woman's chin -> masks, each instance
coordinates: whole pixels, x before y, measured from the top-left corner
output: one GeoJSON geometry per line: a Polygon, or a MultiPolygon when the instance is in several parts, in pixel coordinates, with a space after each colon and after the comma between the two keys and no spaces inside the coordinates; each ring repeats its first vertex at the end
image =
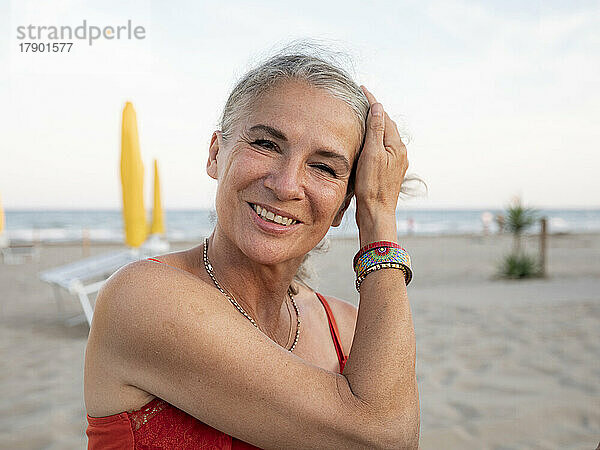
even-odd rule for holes
{"type": "Polygon", "coordinates": [[[297,258],[302,257],[302,255],[292,255],[291,248],[282,241],[278,242],[263,238],[261,240],[260,236],[252,237],[245,235],[243,242],[239,243],[241,251],[250,259],[259,264],[266,265],[273,265],[282,263],[297,258]]]}

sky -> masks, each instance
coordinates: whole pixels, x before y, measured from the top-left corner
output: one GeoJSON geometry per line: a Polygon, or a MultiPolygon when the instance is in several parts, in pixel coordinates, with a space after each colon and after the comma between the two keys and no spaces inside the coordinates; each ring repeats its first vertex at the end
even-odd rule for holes
{"type": "Polygon", "coordinates": [[[150,206],[153,158],[159,161],[164,208],[212,208],[217,184],[205,173],[209,142],[230,89],[245,71],[293,39],[312,38],[348,55],[356,82],[367,86],[411,138],[408,147],[409,172],[419,175],[428,185],[428,194],[399,203],[407,208],[502,208],[517,195],[528,205],[540,208],[600,208],[600,3],[573,1],[340,1],[170,2],[152,1],[0,0],[0,194],[5,209],[118,209],[121,205],[119,166],[121,112],[125,102],[131,101],[136,109],[145,171],[146,204],[150,206]],[[84,22],[101,27],[131,24],[144,27],[145,39],[95,40],[92,45],[77,39],[69,53],[21,53],[19,43],[41,41],[17,39],[17,26],[79,26],[84,22]]]}

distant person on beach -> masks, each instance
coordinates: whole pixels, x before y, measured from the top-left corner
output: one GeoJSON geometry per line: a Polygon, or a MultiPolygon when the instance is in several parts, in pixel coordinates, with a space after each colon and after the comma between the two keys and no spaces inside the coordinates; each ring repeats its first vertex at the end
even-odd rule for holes
{"type": "Polygon", "coordinates": [[[85,358],[85,403],[87,408],[89,448],[345,448],[418,448],[420,417],[415,368],[415,335],[406,287],[412,276],[409,255],[397,242],[395,210],[408,167],[407,153],[395,123],[367,89],[359,86],[329,57],[306,46],[296,46],[283,50],[243,76],[231,92],[224,109],[219,129],[211,135],[206,172],[218,182],[216,201],[217,222],[211,235],[195,248],[129,264],[112,276],[98,295],[85,358]],[[303,279],[304,263],[310,251],[320,243],[331,226],[338,227],[354,196],[361,247],[353,262],[357,276],[355,285],[360,294],[359,309],[344,300],[314,292],[303,279]]]}
{"type": "Polygon", "coordinates": [[[504,232],[505,223],[505,219],[503,215],[499,213],[495,215],[495,217],[498,228],[498,234],[500,234],[504,232]]]}
{"type": "Polygon", "coordinates": [[[414,233],[415,223],[413,218],[411,217],[410,216],[407,220],[407,231],[409,235],[412,235],[414,233]]]}
{"type": "Polygon", "coordinates": [[[483,228],[483,234],[486,235],[489,233],[490,226],[492,222],[493,218],[492,212],[486,211],[481,214],[481,220],[483,228]]]}

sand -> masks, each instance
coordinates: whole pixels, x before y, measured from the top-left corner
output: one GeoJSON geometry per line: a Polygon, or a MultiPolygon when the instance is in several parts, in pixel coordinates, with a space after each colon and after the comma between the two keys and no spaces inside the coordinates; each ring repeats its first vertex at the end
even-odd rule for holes
{"type": "MultiPolygon", "coordinates": [[[[548,246],[548,278],[528,281],[503,281],[493,278],[499,258],[510,249],[510,236],[401,237],[401,242],[413,256],[415,277],[408,290],[417,334],[417,370],[421,407],[421,449],[595,449],[600,440],[600,234],[550,236],[548,246]]],[[[39,260],[19,265],[0,265],[0,448],[73,449],[86,447],[83,395],[83,358],[88,330],[86,325],[67,326],[64,319],[81,311],[76,298],[66,296],[62,305],[56,302],[51,287],[36,278],[39,271],[81,258],[84,250],[77,244],[41,245],[39,260]]],[[[358,247],[355,239],[334,240],[328,253],[313,257],[314,266],[322,276],[312,284],[317,290],[357,303],[359,297],[354,288],[351,259],[358,247]]],[[[119,248],[111,245],[92,245],[88,252],[95,254],[119,248]]],[[[538,238],[531,236],[525,244],[531,250],[536,250],[538,238]]],[[[173,250],[189,247],[195,243],[173,244],[173,250]]]]}

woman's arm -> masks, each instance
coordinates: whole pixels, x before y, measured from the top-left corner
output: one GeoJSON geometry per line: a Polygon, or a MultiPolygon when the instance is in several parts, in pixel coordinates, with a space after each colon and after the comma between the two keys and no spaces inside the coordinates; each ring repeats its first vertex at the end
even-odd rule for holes
{"type": "MultiPolygon", "coordinates": [[[[351,351],[343,372],[355,396],[361,399],[376,416],[380,415],[379,419],[381,427],[388,428],[388,436],[397,443],[390,448],[417,448],[419,440],[420,416],[418,392],[415,370],[416,350],[414,328],[404,278],[403,272],[395,269],[382,269],[369,274],[361,283],[358,317],[351,351]]],[[[396,241],[395,215],[386,217],[382,214],[376,214],[374,218],[367,218],[365,213],[360,230],[361,246],[380,240],[396,241]]]]}
{"type": "MultiPolygon", "coordinates": [[[[353,344],[344,372],[354,395],[363,401],[375,415],[380,414],[380,426],[389,428],[391,438],[395,441],[394,448],[418,448],[420,420],[418,391],[415,372],[416,348],[413,322],[403,272],[396,269],[383,269],[371,273],[362,281],[358,316],[353,344]]],[[[408,167],[407,153],[396,126],[370,92],[362,87],[371,105],[367,125],[365,144],[358,162],[356,184],[356,221],[359,227],[360,247],[380,240],[397,241],[395,210],[402,182],[408,167]]]]}

